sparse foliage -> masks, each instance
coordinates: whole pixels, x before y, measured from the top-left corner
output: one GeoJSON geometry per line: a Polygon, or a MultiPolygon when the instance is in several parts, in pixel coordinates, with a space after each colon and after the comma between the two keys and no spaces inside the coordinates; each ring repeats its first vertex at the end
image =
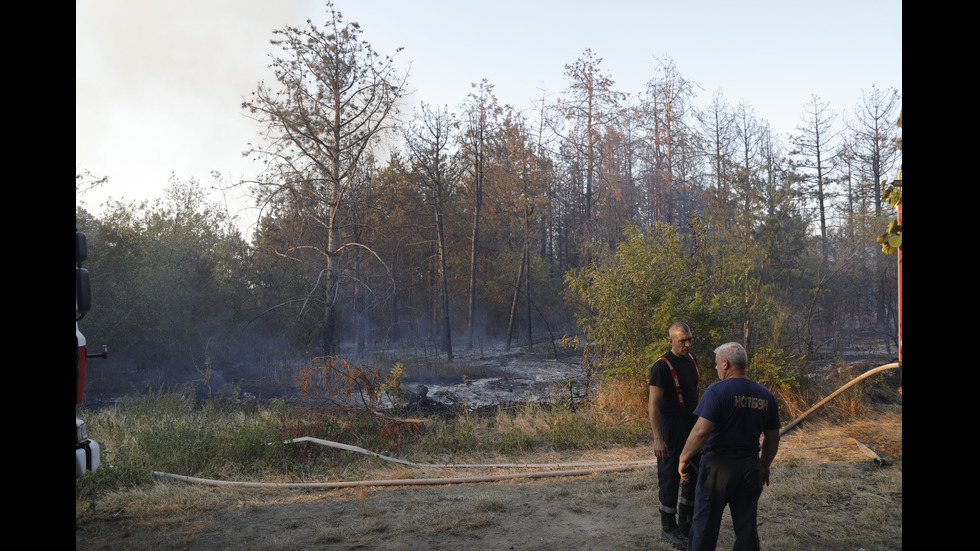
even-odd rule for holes
{"type": "Polygon", "coordinates": [[[311,359],[309,363],[296,371],[294,379],[303,396],[327,402],[336,407],[366,408],[370,410],[383,410],[399,404],[404,396],[404,390],[400,383],[405,374],[399,364],[384,374],[379,368],[355,363],[338,356],[317,357],[311,359]]]}
{"type": "MultiPolygon", "coordinates": [[[[886,231],[882,234],[878,236],[877,241],[881,244],[883,252],[887,254],[894,254],[898,251],[902,250],[902,226],[897,218],[894,218],[889,221],[886,231]]],[[[896,182],[892,183],[883,182],[883,198],[892,209],[900,208],[902,203],[902,188],[901,184],[902,180],[901,171],[899,171],[898,177],[896,182]]],[[[898,127],[902,127],[901,114],[897,124],[898,127]]]]}
{"type": "MultiPolygon", "coordinates": [[[[547,340],[553,350],[563,337],[588,344],[588,373],[611,372],[642,382],[647,362],[663,349],[668,323],[682,318],[694,327],[703,356],[722,339],[739,340],[775,367],[784,355],[837,356],[851,333],[871,327],[887,341],[896,332],[894,269],[877,254],[881,175],[901,164],[901,138],[878,123],[889,120],[900,100],[895,90],[863,94],[851,120],[842,125],[817,96],[804,109],[804,126],[788,141],[779,136],[746,99],[730,106],[720,91],[700,110],[696,104],[698,88],[670,58],[654,60],[645,89],[635,96],[619,91],[599,56],[589,50],[564,68],[569,86],[554,102],[543,95],[534,120],[520,106],[498,105],[490,82],[482,80],[456,113],[424,104],[411,121],[397,118],[407,80],[391,57],[375,53],[358,23],[345,20],[329,2],[324,23],[278,29],[272,37],[274,81],[260,83],[241,105],[259,124],[263,135],[245,153],[265,163],[263,171],[246,182],[263,211],[248,242],[229,228],[228,218],[190,191],[140,205],[110,204],[98,216],[78,206],[75,223],[89,232],[95,309],[87,319],[92,342],[106,341],[116,353],[133,351],[162,384],[170,374],[159,360],[190,362],[182,371],[214,381],[246,377],[288,383],[305,358],[352,358],[348,371],[364,368],[365,402],[373,401],[369,354],[407,354],[428,362],[433,354],[453,355],[453,334],[465,330],[468,350],[497,341],[529,350],[547,340]],[[231,361],[229,350],[241,351],[243,360],[231,361]]],[[[885,252],[901,250],[901,228],[894,220],[878,241],[885,252]]],[[[105,180],[84,173],[76,176],[76,198],[105,180]]],[[[901,203],[901,186],[886,186],[884,200],[893,207],[901,203]]],[[[296,379],[309,391],[314,379],[296,379]]]]}
{"type": "Polygon", "coordinates": [[[273,44],[281,49],[281,56],[273,57],[272,64],[280,89],[260,83],[256,92],[241,105],[264,126],[267,146],[252,146],[247,153],[266,160],[268,170],[254,184],[260,201],[274,219],[291,222],[277,225],[283,242],[274,254],[306,266],[309,271],[308,291],[322,308],[321,345],[325,355],[335,351],[342,254],[363,244],[346,242],[344,208],[350,188],[362,182],[359,178],[372,151],[391,123],[403,85],[396,71],[392,57],[381,57],[360,36],[362,32],[357,22],[346,22],[331,4],[327,4],[327,23],[323,29],[310,22],[303,29],[288,27],[278,30],[273,44]]]}
{"type": "MultiPolygon", "coordinates": [[[[887,254],[893,254],[902,249],[902,226],[896,217],[889,221],[886,232],[878,236],[877,241],[881,244],[883,252],[887,254]]],[[[902,203],[902,188],[886,184],[886,188],[883,197],[891,209],[899,208],[902,203]]]]}

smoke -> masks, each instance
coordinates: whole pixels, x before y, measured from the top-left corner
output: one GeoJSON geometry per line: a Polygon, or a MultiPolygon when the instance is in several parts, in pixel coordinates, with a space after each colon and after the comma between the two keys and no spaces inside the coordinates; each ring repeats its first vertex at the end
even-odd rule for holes
{"type": "Polygon", "coordinates": [[[324,11],[321,3],[309,1],[270,2],[263,0],[158,0],[134,2],[126,0],[88,0],[76,3],[76,168],[110,180],[100,194],[116,198],[141,199],[159,197],[171,174],[206,181],[214,169],[237,179],[254,172],[240,153],[259,136],[259,129],[240,109],[242,99],[255,90],[259,81],[272,78],[268,68],[273,30],[288,25],[302,25],[324,11]]]}

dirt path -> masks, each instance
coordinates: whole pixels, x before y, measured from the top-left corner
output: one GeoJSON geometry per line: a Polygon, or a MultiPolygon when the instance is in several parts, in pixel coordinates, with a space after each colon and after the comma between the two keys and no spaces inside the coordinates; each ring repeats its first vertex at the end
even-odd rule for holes
{"type": "MultiPolygon", "coordinates": [[[[446,550],[658,550],[671,548],[659,539],[660,528],[656,508],[656,477],[654,468],[646,467],[626,472],[474,484],[320,490],[271,490],[195,486],[176,481],[159,485],[152,510],[123,510],[76,515],[76,549],[244,549],[267,550],[308,549],[446,550]]],[[[877,466],[848,438],[853,438],[888,456],[901,456],[901,414],[845,426],[802,427],[785,436],[771,480],[760,502],[760,531],[764,549],[894,550],[902,548],[902,479],[900,458],[889,466],[877,466]]],[[[428,478],[448,476],[443,472],[412,471],[403,467],[380,467],[379,478],[428,478]]],[[[648,449],[607,450],[581,459],[602,460],[614,455],[622,460],[645,459],[648,449]]],[[[730,522],[726,519],[718,549],[731,548],[730,522]]]]}

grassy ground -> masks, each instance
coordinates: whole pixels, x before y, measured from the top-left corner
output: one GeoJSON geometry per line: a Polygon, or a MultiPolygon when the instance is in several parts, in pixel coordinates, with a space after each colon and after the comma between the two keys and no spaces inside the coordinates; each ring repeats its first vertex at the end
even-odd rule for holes
{"type": "MultiPolygon", "coordinates": [[[[555,469],[416,467],[310,443],[284,444],[285,439],[308,435],[423,464],[524,463],[559,464],[642,461],[651,459],[649,434],[639,405],[625,398],[577,408],[525,405],[404,420],[367,412],[343,413],[293,402],[245,403],[219,397],[200,404],[180,393],[165,393],[84,413],[92,432],[105,447],[102,469],[76,482],[76,549],[234,549],[463,549],[668,549],[658,538],[660,522],[656,514],[656,478],[653,466],[643,464],[621,472],[418,485],[420,480],[551,471],[555,469]],[[315,489],[214,487],[155,476],[154,470],[223,481],[278,482],[408,480],[405,485],[315,489]]],[[[902,465],[901,396],[886,389],[842,398],[784,435],[771,480],[760,502],[760,532],[766,549],[902,549],[902,465]],[[855,441],[892,460],[890,465],[876,465],[855,441]]],[[[797,403],[784,397],[784,423],[801,411],[809,398],[800,395],[797,403]]],[[[730,529],[723,527],[720,548],[731,546],[730,529]]]]}

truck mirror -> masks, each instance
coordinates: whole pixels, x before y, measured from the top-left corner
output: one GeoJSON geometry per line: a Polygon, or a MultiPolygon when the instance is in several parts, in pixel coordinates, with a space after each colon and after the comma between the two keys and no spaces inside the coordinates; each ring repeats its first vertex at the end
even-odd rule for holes
{"type": "Polygon", "coordinates": [[[85,234],[77,230],[76,231],[76,266],[78,265],[87,258],[87,249],[86,238],[85,234]]]}
{"type": "Polygon", "coordinates": [[[76,268],[76,313],[80,312],[83,313],[88,312],[91,308],[91,295],[88,270],[82,268],[76,268]]]}

